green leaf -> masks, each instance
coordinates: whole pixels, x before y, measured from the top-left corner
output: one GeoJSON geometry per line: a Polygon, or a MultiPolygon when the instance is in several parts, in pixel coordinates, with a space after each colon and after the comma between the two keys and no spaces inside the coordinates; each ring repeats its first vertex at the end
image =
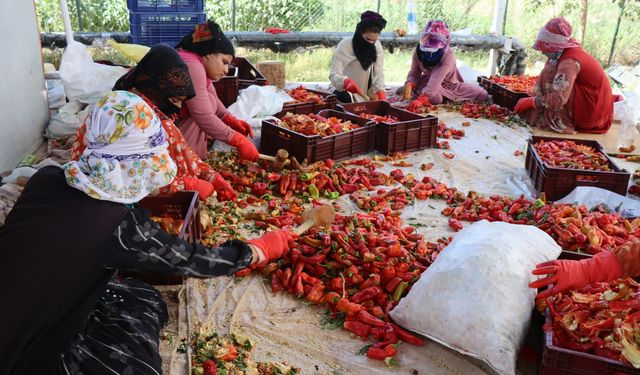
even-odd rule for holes
{"type": "Polygon", "coordinates": [[[338,328],[342,328],[342,327],[344,323],[344,313],[338,313],[334,314],[330,313],[327,313],[323,318],[321,322],[322,328],[325,330],[333,330],[338,328]]]}

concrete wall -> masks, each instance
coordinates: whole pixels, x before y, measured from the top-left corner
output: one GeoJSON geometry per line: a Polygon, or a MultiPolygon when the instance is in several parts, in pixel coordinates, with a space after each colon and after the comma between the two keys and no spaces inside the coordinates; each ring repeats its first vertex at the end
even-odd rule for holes
{"type": "Polygon", "coordinates": [[[10,170],[16,166],[26,155],[35,151],[42,141],[42,134],[48,121],[49,113],[42,63],[41,46],[34,2],[29,0],[0,0],[0,35],[4,36],[0,40],[0,75],[0,172],[10,170]]]}

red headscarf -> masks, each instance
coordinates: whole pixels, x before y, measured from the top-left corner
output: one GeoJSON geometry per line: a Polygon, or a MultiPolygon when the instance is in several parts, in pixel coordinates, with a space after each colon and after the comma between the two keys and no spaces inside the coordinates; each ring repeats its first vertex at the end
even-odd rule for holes
{"type": "Polygon", "coordinates": [[[550,19],[539,32],[533,48],[544,53],[554,53],[569,48],[581,46],[575,39],[571,37],[572,31],[572,27],[568,21],[561,17],[550,19]]]}

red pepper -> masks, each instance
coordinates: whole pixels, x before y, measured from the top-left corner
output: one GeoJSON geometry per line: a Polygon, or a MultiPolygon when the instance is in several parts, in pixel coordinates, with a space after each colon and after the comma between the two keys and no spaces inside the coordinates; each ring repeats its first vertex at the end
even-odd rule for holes
{"type": "Polygon", "coordinates": [[[282,281],[281,275],[276,274],[279,271],[283,275],[282,270],[278,270],[271,278],[271,288],[273,293],[277,293],[278,291],[283,290],[285,286],[284,285],[282,281]]]}
{"type": "Polygon", "coordinates": [[[396,243],[388,247],[386,254],[390,257],[399,257],[404,255],[402,249],[401,245],[398,243],[396,243]]]}
{"type": "Polygon", "coordinates": [[[280,195],[284,196],[287,192],[289,183],[289,179],[290,179],[289,175],[283,175],[280,181],[279,187],[279,191],[280,195]]]}
{"type": "Polygon", "coordinates": [[[358,321],[374,326],[385,326],[385,322],[370,314],[370,313],[363,309],[358,312],[356,316],[358,320],[358,321]]]}
{"type": "Polygon", "coordinates": [[[388,357],[392,357],[397,354],[397,350],[393,344],[389,344],[383,348],[370,347],[367,351],[367,357],[379,360],[383,360],[388,357]]]}
{"type": "Polygon", "coordinates": [[[278,173],[268,173],[266,177],[270,182],[275,182],[281,179],[281,175],[278,173]]]}
{"type": "Polygon", "coordinates": [[[379,294],[383,292],[382,289],[377,286],[373,286],[362,290],[351,296],[350,300],[355,303],[361,303],[365,301],[371,300],[379,294]]]}
{"type": "Polygon", "coordinates": [[[382,270],[381,278],[382,276],[382,282],[386,282],[392,279],[396,276],[396,272],[394,268],[390,266],[387,267],[382,270]]]}
{"type": "Polygon", "coordinates": [[[307,300],[308,300],[313,303],[320,303],[324,296],[323,291],[324,293],[324,286],[320,283],[314,285],[313,286],[306,296],[307,300]]]}
{"type": "Polygon", "coordinates": [[[327,292],[323,297],[322,302],[325,303],[331,304],[335,304],[340,300],[340,296],[338,293],[334,292],[327,292]]]}
{"type": "Polygon", "coordinates": [[[452,218],[450,218],[448,222],[450,227],[456,232],[464,228],[462,224],[459,220],[452,218]]]}
{"type": "Polygon", "coordinates": [[[319,279],[311,276],[304,272],[301,272],[300,276],[301,276],[303,282],[307,284],[314,285],[322,284],[322,281],[319,279]]]}
{"type": "Polygon", "coordinates": [[[342,184],[342,188],[345,194],[349,194],[359,190],[359,186],[356,184],[342,184]]]}
{"type": "Polygon", "coordinates": [[[343,328],[348,331],[353,333],[358,336],[364,339],[368,338],[370,331],[372,327],[370,325],[356,321],[345,321],[343,324],[343,328]]]}
{"type": "Polygon", "coordinates": [[[363,281],[363,282],[359,287],[360,290],[364,290],[370,287],[379,285],[380,283],[380,276],[376,273],[371,273],[367,279],[363,281]]]}
{"type": "Polygon", "coordinates": [[[369,308],[369,312],[374,316],[380,319],[384,319],[384,312],[381,307],[376,305],[376,306],[371,307],[369,308]]]}
{"type": "Polygon", "coordinates": [[[396,276],[386,283],[385,287],[383,288],[389,293],[393,293],[398,285],[403,281],[401,278],[396,276]]]}
{"type": "Polygon", "coordinates": [[[203,375],[216,375],[218,374],[217,367],[215,361],[211,360],[207,360],[203,362],[203,375]]]}
{"type": "Polygon", "coordinates": [[[297,175],[293,174],[290,175],[288,190],[293,192],[294,191],[296,190],[297,186],[297,175]]]}
{"type": "Polygon", "coordinates": [[[612,301],[608,303],[609,309],[614,312],[616,312],[640,308],[640,299],[635,298],[637,299],[630,299],[626,301],[612,301]]]}
{"type": "Polygon", "coordinates": [[[261,196],[265,194],[267,188],[267,184],[264,182],[255,182],[252,186],[252,194],[253,194],[257,196],[261,196]]]}
{"type": "Polygon", "coordinates": [[[344,312],[348,315],[354,315],[365,309],[364,308],[363,305],[352,303],[346,298],[343,298],[338,301],[336,305],[336,309],[339,311],[344,312]]]}
{"type": "Polygon", "coordinates": [[[388,323],[390,324],[394,327],[398,335],[398,338],[403,341],[409,344],[420,346],[424,345],[424,340],[423,340],[404,329],[392,323],[388,323]]]}

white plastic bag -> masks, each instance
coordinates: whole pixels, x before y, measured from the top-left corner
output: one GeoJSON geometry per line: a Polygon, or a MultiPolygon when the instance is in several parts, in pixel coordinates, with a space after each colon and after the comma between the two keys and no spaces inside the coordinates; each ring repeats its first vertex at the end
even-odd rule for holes
{"type": "Polygon", "coordinates": [[[640,117],[640,96],[637,92],[623,91],[624,100],[614,103],[614,120],[621,122],[621,127],[617,142],[617,147],[628,147],[632,145],[639,129],[637,129],[638,118],[640,117]]]}
{"type": "MultiPolygon", "coordinates": [[[[228,108],[229,112],[236,117],[249,123],[253,130],[254,134],[253,143],[258,147],[260,146],[262,121],[266,119],[275,119],[272,115],[281,111],[285,103],[289,102],[294,100],[285,91],[277,89],[275,86],[261,86],[253,85],[240,91],[237,101],[228,108]]],[[[215,150],[220,151],[227,151],[232,148],[221,142],[216,142],[215,150]]]]}
{"type": "Polygon", "coordinates": [[[603,205],[609,209],[619,213],[622,217],[631,218],[640,217],[640,201],[627,197],[602,188],[593,187],[579,186],[566,196],[561,199],[556,201],[557,204],[568,204],[585,205],[589,210],[596,206],[603,205]]]}
{"type": "Polygon", "coordinates": [[[480,221],[465,228],[455,236],[453,241],[440,254],[434,263],[424,273],[408,294],[390,314],[393,320],[402,326],[432,339],[459,352],[483,361],[499,374],[515,374],[517,354],[527,332],[534,303],[535,291],[527,286],[533,279],[531,272],[538,263],[554,259],[560,254],[561,248],[547,234],[533,226],[517,225],[500,222],[480,221]]]}
{"type": "Polygon", "coordinates": [[[65,93],[69,101],[78,101],[89,104],[95,102],[111,90],[116,81],[128,71],[125,68],[94,63],[86,47],[82,44],[78,42],[73,42],[67,46],[61,60],[59,72],[65,89],[65,93]]]}
{"type": "Polygon", "coordinates": [[[82,125],[88,114],[90,106],[86,106],[80,102],[75,101],[67,103],[63,106],[52,116],[49,124],[45,131],[45,135],[47,138],[54,139],[70,136],[75,134],[78,128],[82,125]]]}

